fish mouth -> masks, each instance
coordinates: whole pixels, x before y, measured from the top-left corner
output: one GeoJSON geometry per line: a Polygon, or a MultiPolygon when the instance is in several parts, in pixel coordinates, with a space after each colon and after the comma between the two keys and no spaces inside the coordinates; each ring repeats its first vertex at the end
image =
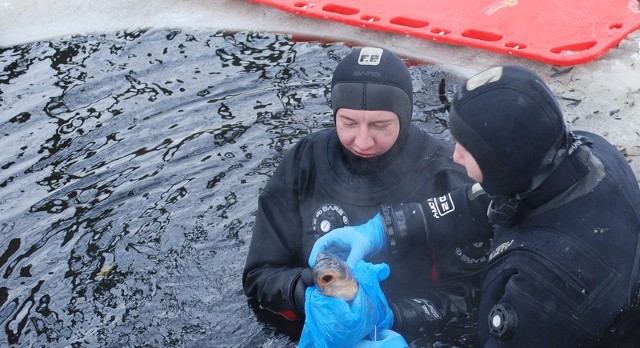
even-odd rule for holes
{"type": "Polygon", "coordinates": [[[318,257],[313,271],[314,275],[314,282],[317,288],[323,295],[333,297],[340,298],[346,301],[350,301],[354,299],[358,291],[359,287],[346,262],[339,258],[329,254],[321,253],[318,257]]]}

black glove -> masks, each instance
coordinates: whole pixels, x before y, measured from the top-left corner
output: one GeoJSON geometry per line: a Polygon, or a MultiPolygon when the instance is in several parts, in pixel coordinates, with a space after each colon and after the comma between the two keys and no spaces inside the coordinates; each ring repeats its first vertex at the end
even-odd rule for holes
{"type": "Polygon", "coordinates": [[[477,311],[476,305],[479,301],[480,291],[477,287],[461,283],[455,283],[437,290],[424,292],[423,298],[403,299],[388,303],[394,314],[394,323],[392,329],[402,334],[405,338],[412,340],[422,335],[438,333],[455,321],[465,322],[466,318],[471,318],[477,311]]]}
{"type": "Polygon", "coordinates": [[[298,274],[298,279],[294,281],[295,283],[293,290],[293,305],[295,310],[300,318],[304,318],[305,314],[305,292],[308,287],[314,284],[313,279],[313,272],[311,268],[305,268],[298,274]]]}
{"type": "Polygon", "coordinates": [[[392,329],[401,333],[406,338],[411,340],[424,334],[431,333],[440,328],[445,324],[445,319],[441,309],[441,304],[436,304],[429,300],[416,298],[414,299],[404,299],[389,304],[394,314],[394,323],[392,329]]]}

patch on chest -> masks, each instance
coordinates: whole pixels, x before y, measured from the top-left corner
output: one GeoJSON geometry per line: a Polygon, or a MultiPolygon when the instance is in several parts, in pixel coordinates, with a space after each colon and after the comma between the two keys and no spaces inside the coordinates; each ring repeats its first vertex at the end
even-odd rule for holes
{"type": "Polygon", "coordinates": [[[456,256],[462,261],[468,264],[474,265],[479,264],[483,264],[488,260],[490,248],[490,243],[480,241],[470,244],[457,246],[455,249],[456,256]]]}
{"type": "Polygon", "coordinates": [[[335,204],[325,204],[318,209],[313,216],[312,225],[313,230],[319,235],[323,235],[334,229],[350,225],[349,224],[349,220],[344,210],[339,206],[335,204]]]}

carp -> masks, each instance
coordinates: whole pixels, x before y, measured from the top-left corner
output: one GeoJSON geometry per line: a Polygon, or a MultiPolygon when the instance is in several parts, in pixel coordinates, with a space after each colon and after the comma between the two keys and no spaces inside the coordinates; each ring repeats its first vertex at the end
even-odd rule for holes
{"type": "Polygon", "coordinates": [[[355,297],[359,289],[359,287],[352,272],[346,262],[336,256],[326,253],[319,253],[316,262],[313,272],[314,283],[319,291],[326,296],[340,298],[346,301],[352,301],[355,297]]]}

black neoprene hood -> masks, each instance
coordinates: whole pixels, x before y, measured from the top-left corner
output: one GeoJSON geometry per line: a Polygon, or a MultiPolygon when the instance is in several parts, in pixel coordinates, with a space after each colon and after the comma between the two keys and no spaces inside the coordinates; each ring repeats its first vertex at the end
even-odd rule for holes
{"type": "Polygon", "coordinates": [[[543,161],[555,147],[562,145],[560,141],[567,131],[561,110],[552,94],[544,82],[530,70],[516,66],[503,66],[489,69],[477,74],[460,87],[453,99],[450,114],[450,129],[455,140],[467,149],[478,163],[483,175],[482,187],[491,195],[512,196],[526,189],[543,161]]]}
{"type": "Polygon", "coordinates": [[[374,47],[363,47],[354,49],[339,63],[334,72],[331,84],[331,97],[334,120],[338,109],[343,108],[362,110],[382,110],[394,112],[399,118],[400,124],[400,133],[398,139],[404,139],[412,117],[413,95],[412,79],[405,63],[392,52],[386,49],[374,47]]]}

